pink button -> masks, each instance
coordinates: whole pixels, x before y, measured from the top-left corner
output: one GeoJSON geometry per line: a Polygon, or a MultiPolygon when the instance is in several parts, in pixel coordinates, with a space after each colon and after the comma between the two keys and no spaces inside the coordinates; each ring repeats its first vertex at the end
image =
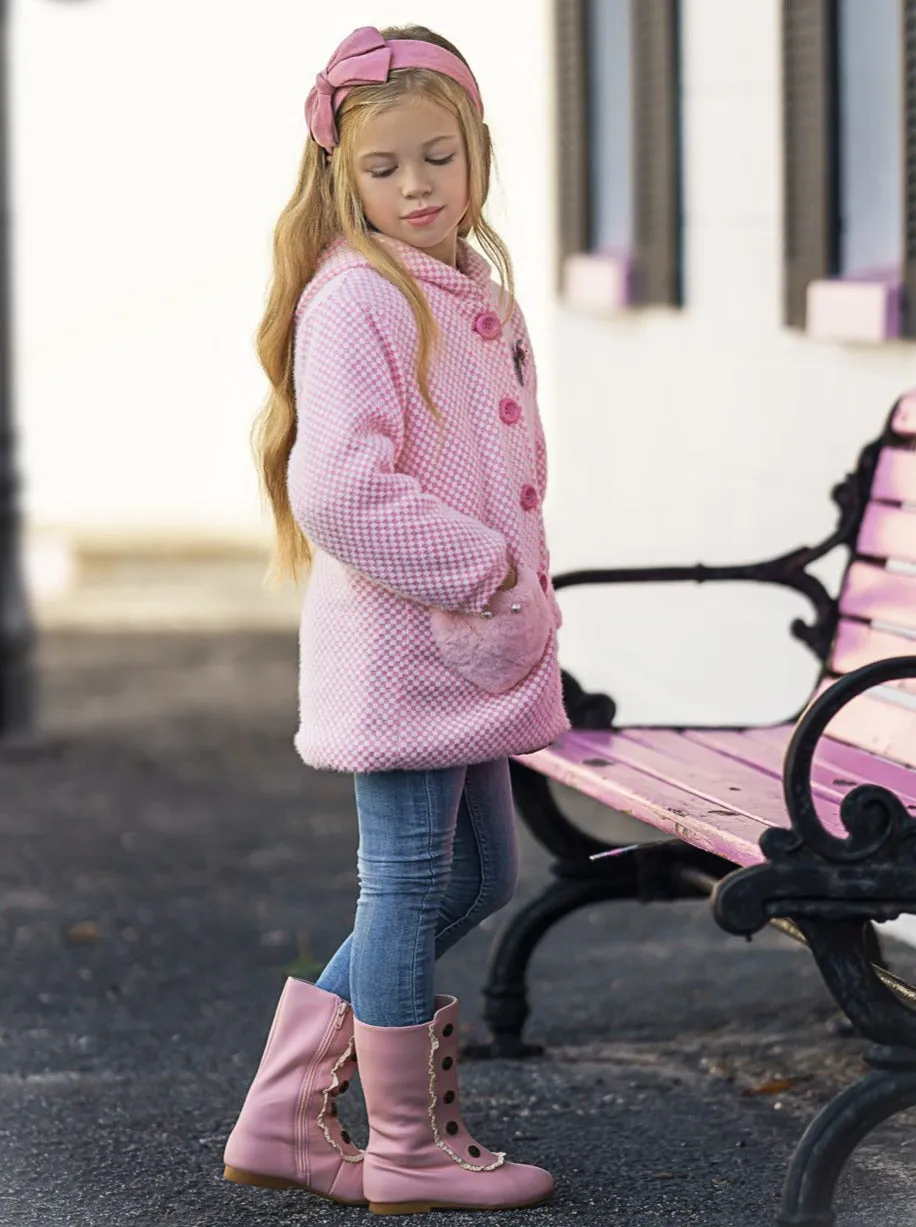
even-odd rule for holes
{"type": "Polygon", "coordinates": [[[526,510],[530,510],[534,508],[538,505],[538,494],[536,489],[532,484],[527,484],[522,487],[520,495],[521,506],[526,510]]]}
{"type": "Polygon", "coordinates": [[[500,403],[499,409],[501,420],[508,425],[514,424],[518,422],[522,414],[521,406],[514,400],[510,398],[504,398],[500,403]]]}
{"type": "Polygon", "coordinates": [[[474,329],[483,339],[488,340],[496,339],[502,335],[502,325],[499,315],[493,311],[485,311],[477,315],[474,322],[474,329]]]}
{"type": "Polygon", "coordinates": [[[548,577],[545,573],[541,572],[538,576],[539,581],[542,588],[545,593],[547,592],[548,588],[548,577]]]}

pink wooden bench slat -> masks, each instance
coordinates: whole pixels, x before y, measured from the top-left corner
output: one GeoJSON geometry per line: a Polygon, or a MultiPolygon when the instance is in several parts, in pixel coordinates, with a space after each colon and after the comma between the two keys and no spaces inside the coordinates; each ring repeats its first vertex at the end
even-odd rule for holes
{"type": "MultiPolygon", "coordinates": [[[[880,784],[893,790],[910,810],[916,812],[916,779],[910,769],[850,746],[824,738],[819,743],[811,778],[820,790],[845,795],[851,788],[864,783],[880,784]]],[[[781,726],[781,738],[758,739],[753,735],[759,730],[687,730],[684,736],[782,778],[784,755],[795,726],[781,726]]]]}
{"type": "Polygon", "coordinates": [[[826,767],[843,774],[838,778],[850,778],[865,783],[873,783],[887,788],[896,793],[910,811],[916,811],[916,778],[910,769],[895,762],[881,758],[859,748],[825,737],[819,744],[817,761],[826,767]]]}
{"type": "MultiPolygon", "coordinates": [[[[738,730],[687,730],[682,733],[669,730],[645,729],[626,729],[621,731],[621,735],[664,750],[675,757],[681,745],[705,748],[725,760],[731,760],[733,767],[749,767],[774,781],[781,803],[783,795],[782,780],[784,754],[792,729],[787,725],[784,746],[753,742],[738,730]]],[[[816,764],[812,774],[812,791],[818,805],[821,799],[836,806],[857,781],[837,780],[837,770],[816,764]]],[[[723,765],[723,770],[729,771],[733,768],[723,765]]]]}
{"type": "MultiPolygon", "coordinates": [[[[727,801],[729,806],[769,825],[786,825],[786,808],[780,779],[749,764],[742,764],[675,732],[662,730],[623,730],[610,742],[607,756],[671,783],[690,788],[694,792],[715,801],[727,801]]],[[[840,793],[834,788],[829,791],[817,789],[817,803],[828,827],[841,835],[845,833],[839,818],[840,793]]],[[[607,734],[579,734],[576,739],[581,744],[585,736],[591,741],[597,736],[607,738],[607,734]]]]}
{"type": "Polygon", "coordinates": [[[600,767],[586,765],[585,760],[593,756],[590,747],[577,745],[567,733],[552,746],[528,755],[514,756],[522,763],[576,790],[701,848],[743,865],[757,863],[763,859],[758,844],[766,824],[713,804],[683,789],[664,783],[620,763],[600,767]]]}
{"type": "MultiPolygon", "coordinates": [[[[670,734],[689,743],[705,746],[723,756],[765,772],[778,779],[782,779],[782,767],[786,746],[791,735],[793,726],[779,726],[784,735],[783,743],[758,742],[751,739],[745,730],[706,728],[694,728],[670,734]]],[[[650,735],[653,741],[662,730],[625,729],[627,737],[642,737],[644,733],[650,735]]],[[[833,791],[832,781],[827,781],[827,792],[833,791]]],[[[661,744],[668,745],[663,739],[661,744]]]]}
{"type": "Polygon", "coordinates": [[[742,734],[751,740],[775,746],[784,752],[794,730],[795,725],[782,725],[780,726],[768,726],[743,730],[742,734]]]}
{"type": "MultiPolygon", "coordinates": [[[[878,697],[878,692],[872,690],[871,694],[859,696],[840,712],[827,727],[826,733],[831,738],[872,752],[877,755],[912,767],[916,766],[916,711],[878,697]]],[[[824,682],[818,690],[823,690],[830,682],[824,682]]]]}
{"type": "MultiPolygon", "coordinates": [[[[874,755],[913,767],[912,757],[916,750],[916,712],[866,696],[860,696],[828,726],[829,739],[869,751],[874,755]]],[[[779,733],[773,729],[755,729],[747,732],[751,738],[778,743],[779,733]]]]}
{"type": "Polygon", "coordinates": [[[737,759],[781,775],[785,751],[794,729],[793,724],[755,729],[687,729],[684,734],[686,738],[708,746],[737,759]],[[767,735],[762,737],[757,734],[767,735]]]}
{"type": "MultiPolygon", "coordinates": [[[[685,733],[658,729],[628,729],[617,733],[572,731],[551,748],[518,759],[593,798],[742,865],[761,860],[756,843],[765,826],[789,826],[780,781],[784,754],[793,726],[764,730],[691,730],[685,733]],[[691,754],[690,742],[697,749],[720,747],[731,764],[691,754]],[[735,787],[749,789],[747,798],[730,791],[729,780],[738,781],[735,787]],[[674,750],[681,758],[669,757],[661,748],[674,750]],[[757,731],[769,734],[765,740],[754,740],[757,731]],[[594,759],[603,759],[607,765],[595,765],[594,759]]],[[[840,836],[846,835],[839,814],[839,799],[859,783],[879,783],[897,793],[908,809],[916,814],[913,774],[904,767],[843,743],[822,738],[820,756],[812,773],[814,802],[825,828],[840,836]]]]}
{"type": "MultiPolygon", "coordinates": [[[[830,668],[836,674],[845,674],[865,665],[894,656],[916,655],[916,640],[875,629],[860,622],[844,620],[840,621],[833,649],[830,668]]],[[[890,683],[891,687],[916,694],[916,678],[890,683]]]]}
{"type": "Polygon", "coordinates": [[[900,435],[916,435],[916,393],[909,393],[901,397],[895,412],[892,425],[894,430],[900,435]]]}
{"type": "Polygon", "coordinates": [[[854,562],[847,573],[839,601],[840,612],[844,615],[878,621],[906,628],[916,629],[916,576],[889,571],[865,562],[854,562]]]}
{"type": "Polygon", "coordinates": [[[882,451],[877,465],[871,493],[872,498],[895,502],[902,502],[916,503],[916,452],[901,448],[885,447],[882,451]]]}
{"type": "Polygon", "coordinates": [[[916,563],[916,513],[884,504],[872,502],[866,509],[858,538],[857,549],[859,553],[882,559],[895,559],[916,563]]]}

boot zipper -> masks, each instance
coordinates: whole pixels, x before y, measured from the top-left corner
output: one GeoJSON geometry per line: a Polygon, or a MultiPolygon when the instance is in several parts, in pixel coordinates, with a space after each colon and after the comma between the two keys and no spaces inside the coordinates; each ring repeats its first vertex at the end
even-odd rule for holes
{"type": "Polygon", "coordinates": [[[308,1156],[306,1115],[317,1071],[321,1063],[327,1054],[335,1032],[341,1027],[347,1006],[346,1002],[339,1002],[335,1017],[331,1019],[319,1047],[303,1082],[297,1106],[295,1129],[297,1169],[308,1178],[308,1156]]]}

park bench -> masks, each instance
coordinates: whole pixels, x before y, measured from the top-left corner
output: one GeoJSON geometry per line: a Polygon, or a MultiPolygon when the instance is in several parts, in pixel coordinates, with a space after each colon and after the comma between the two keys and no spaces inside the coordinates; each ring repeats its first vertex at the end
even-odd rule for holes
{"type": "Polygon", "coordinates": [[[771,922],[809,946],[828,988],[856,1031],[870,1041],[868,1074],[825,1107],[806,1130],[789,1165],[778,1222],[785,1227],[825,1227],[833,1222],[833,1193],[844,1164],[864,1136],[895,1112],[916,1105],[916,991],[892,974],[883,961],[873,922],[916,911],[916,642],[916,562],[916,392],[897,402],[880,439],[863,449],[857,468],[832,492],[841,512],[836,530],[822,544],[754,565],[577,571],[555,576],[554,587],[603,583],[757,581],[784,585],[803,593],[815,606],[813,622],[795,621],[791,632],[813,651],[823,666],[815,692],[801,717],[776,726],[753,728],[617,728],[613,701],[607,695],[586,693],[571,675],[563,673],[564,695],[573,728],[550,747],[511,761],[514,794],[520,815],[536,839],[556,858],[548,887],[509,921],[494,943],[484,995],[484,1015],[493,1040],[468,1055],[527,1056],[543,1050],[521,1039],[527,1012],[525,972],[536,943],[563,916],[594,901],[628,898],[652,900],[711,895],[715,919],[726,931],[749,937],[771,922]],[[672,838],[617,857],[589,859],[608,847],[567,820],[548,785],[551,779],[665,832],[672,838]],[[849,562],[837,599],[807,569],[837,547],[849,548],[849,562]]]}

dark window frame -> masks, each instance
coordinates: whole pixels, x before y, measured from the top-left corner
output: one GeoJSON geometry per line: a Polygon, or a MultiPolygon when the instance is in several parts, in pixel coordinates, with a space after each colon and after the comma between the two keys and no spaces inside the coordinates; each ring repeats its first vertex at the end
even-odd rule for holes
{"type": "MultiPolygon", "coordinates": [[[[808,287],[814,282],[841,281],[840,180],[841,163],[840,114],[842,83],[839,76],[838,11],[836,0],[782,0],[782,77],[784,185],[783,263],[784,267],[783,321],[791,328],[805,329],[808,321],[808,287]]],[[[904,337],[916,337],[916,0],[898,0],[901,40],[903,95],[903,139],[900,151],[902,174],[903,257],[899,273],[900,306],[897,332],[904,337]]]]}
{"type": "MultiPolygon", "coordinates": [[[[630,0],[633,108],[632,179],[633,234],[630,305],[683,305],[683,210],[681,124],[681,74],[679,0],[630,0]]],[[[557,101],[557,150],[559,245],[558,289],[563,290],[567,258],[590,253],[591,216],[590,139],[587,40],[587,0],[554,0],[557,101]]]]}
{"type": "Polygon", "coordinates": [[[784,226],[785,322],[793,327],[805,328],[808,284],[834,276],[838,266],[839,228],[838,215],[839,179],[837,87],[836,83],[837,39],[836,7],[832,0],[783,0],[782,29],[782,64],[784,191],[784,226]]]}
{"type": "Polygon", "coordinates": [[[902,278],[904,290],[903,332],[909,337],[916,336],[916,0],[902,0],[902,40],[904,96],[903,101],[903,214],[904,222],[902,278]]]}

